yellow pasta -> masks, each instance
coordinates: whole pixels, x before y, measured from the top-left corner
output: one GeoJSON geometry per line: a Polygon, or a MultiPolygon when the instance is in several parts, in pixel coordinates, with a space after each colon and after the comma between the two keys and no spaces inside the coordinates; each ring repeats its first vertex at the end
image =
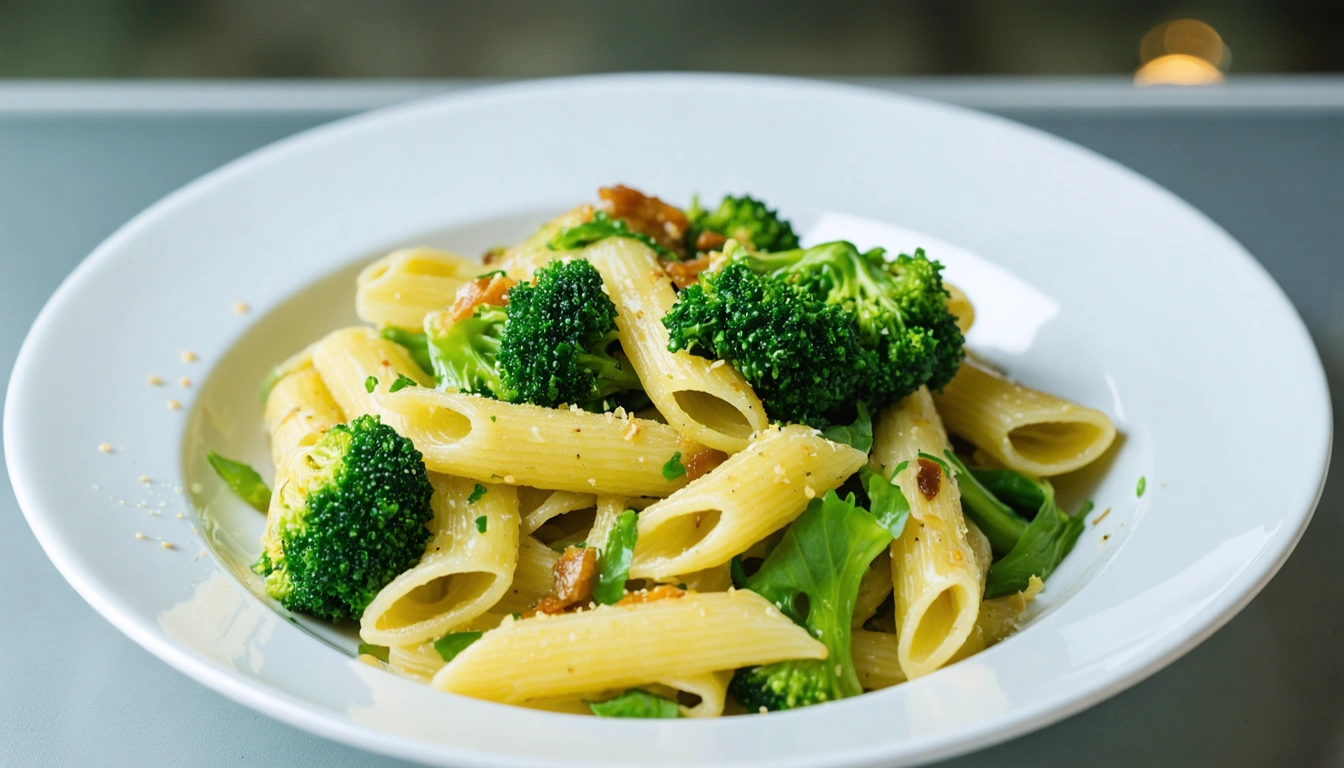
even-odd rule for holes
{"type": "Polygon", "coordinates": [[[484,270],[480,264],[449,252],[430,248],[410,248],[392,252],[361,271],[356,280],[356,312],[361,319],[376,326],[392,326],[419,331],[426,314],[452,304],[459,287],[484,270]]]}
{"type": "Polygon", "coordinates": [[[522,532],[529,535],[534,533],[547,522],[558,516],[571,512],[592,507],[596,504],[596,497],[591,494],[586,494],[563,491],[554,491],[546,499],[523,518],[522,532]]]}
{"type": "Polygon", "coordinates": [[[518,561],[513,580],[508,590],[491,611],[505,614],[519,613],[532,609],[539,600],[551,592],[553,583],[553,570],[559,554],[531,536],[522,536],[519,543],[518,561]]]}
{"type": "Polygon", "coordinates": [[[724,564],[754,543],[791,522],[804,510],[811,499],[837,487],[863,464],[867,456],[853,448],[827,440],[808,427],[795,425],[766,431],[747,448],[675,494],[646,508],[639,515],[639,531],[631,577],[662,580],[724,564]]]}
{"type": "Polygon", "coordinates": [[[484,493],[474,501],[470,500],[478,484],[471,480],[431,474],[434,536],[419,563],[384,587],[365,610],[361,620],[361,639],[376,645],[410,645],[433,639],[482,615],[509,591],[517,564],[519,543],[519,520],[516,488],[500,485],[483,485],[484,493]]]}
{"type": "Polygon", "coordinates": [[[604,606],[576,613],[508,621],[467,648],[433,677],[435,688],[478,698],[510,703],[580,694],[594,690],[617,689],[791,659],[825,659],[827,648],[760,596],[746,590],[720,593],[701,593],[630,606],[604,606]]]}
{"type": "Polygon", "coordinates": [[[855,603],[852,623],[852,627],[860,627],[869,619],[873,617],[881,606],[892,593],[893,585],[889,549],[874,559],[862,577],[855,603]]]}
{"type": "Polygon", "coordinates": [[[298,449],[311,446],[332,427],[345,421],[343,413],[330,394],[316,370],[309,364],[279,379],[274,385],[267,399],[263,414],[263,421],[271,438],[271,453],[273,465],[278,467],[289,454],[298,449]]]}
{"type": "Polygon", "coordinates": [[[947,448],[947,438],[927,388],[923,388],[882,412],[875,434],[871,463],[876,471],[888,475],[903,462],[910,463],[894,477],[910,504],[910,514],[902,534],[890,546],[901,669],[913,679],[944,665],[964,642],[974,625],[983,589],[975,552],[968,542],[957,485],[936,462],[918,459],[920,452],[940,457],[947,448]]]}
{"type": "Polygon", "coordinates": [[[404,435],[393,414],[383,407],[382,401],[392,384],[402,375],[416,382],[417,388],[432,386],[433,382],[412,360],[408,351],[400,345],[381,338],[368,328],[347,328],[330,334],[314,346],[313,364],[332,397],[349,419],[366,414],[378,415],[404,435]]]}
{"type": "Polygon", "coordinates": [[[954,378],[935,399],[949,431],[968,440],[1009,468],[1033,476],[1057,475],[1076,470],[1100,457],[1115,439],[1116,430],[1109,417],[1099,411],[1009,381],[972,358],[963,362],[954,378]]]}
{"type": "Polygon", "coordinates": [[[482,480],[577,492],[633,496],[666,496],[684,484],[684,478],[665,478],[663,468],[676,452],[687,458],[701,449],[664,424],[629,417],[507,403],[472,395],[410,387],[378,399],[385,418],[416,444],[430,470],[482,480]]]}
{"type": "Polygon", "coordinates": [[[876,690],[903,683],[908,679],[900,665],[900,645],[897,635],[884,632],[877,632],[861,629],[853,629],[851,639],[851,653],[856,673],[864,690],[876,690]]]}
{"type": "Polygon", "coordinates": [[[692,440],[731,453],[744,449],[754,433],[764,430],[768,423],[762,404],[750,386],[732,366],[682,352],[669,352],[669,334],[661,320],[677,299],[672,283],[657,261],[654,251],[639,241],[627,238],[607,238],[581,252],[603,276],[605,287],[618,311],[617,324],[621,345],[654,405],[673,427],[692,440]]]}
{"type": "Polygon", "coordinates": [[[973,306],[964,292],[952,284],[944,283],[944,288],[948,291],[947,309],[956,319],[958,329],[963,335],[967,333],[974,322],[975,314],[973,306]]]}

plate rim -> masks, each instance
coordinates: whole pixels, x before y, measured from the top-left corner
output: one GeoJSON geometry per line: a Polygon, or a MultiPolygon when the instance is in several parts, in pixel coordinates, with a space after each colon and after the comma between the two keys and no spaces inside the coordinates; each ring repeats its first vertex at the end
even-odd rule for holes
{"type": "MultiPolygon", "coordinates": [[[[958,738],[937,737],[907,759],[924,762],[980,749],[1062,720],[1144,680],[1203,642],[1247,605],[1282,567],[1306,531],[1324,490],[1333,443],[1333,407],[1320,354],[1300,314],[1260,262],[1206,214],[1150,179],[1088,148],[1008,119],[962,107],[862,86],[804,78],[696,73],[625,73],[522,81],[433,96],[366,112],[311,128],[255,149],[185,184],[147,207],[108,236],[63,279],[34,320],[16,357],[6,394],[4,444],[10,478],[25,519],[49,558],[78,594],[121,632],[176,669],[233,700],[289,724],[362,749],[420,761],[452,760],[466,766],[543,765],[532,758],[495,755],[455,746],[420,741],[352,720],[336,721],[332,712],[212,662],[180,643],[163,640],[144,630],[117,598],[117,589],[93,581],[60,541],[38,508],[29,474],[17,449],[22,439],[12,416],[31,358],[41,354],[32,341],[60,310],[87,273],[115,255],[122,243],[188,198],[236,174],[243,174],[292,147],[349,131],[357,131],[443,104],[502,98],[601,82],[649,79],[657,81],[698,80],[789,88],[814,88],[852,92],[870,99],[912,103],[996,123],[1001,127],[1047,137],[1125,174],[1207,224],[1237,246],[1233,250],[1257,273],[1258,281],[1285,306],[1295,331],[1307,341],[1326,421],[1315,490],[1294,531],[1267,556],[1261,552],[1240,594],[1224,588],[1208,606],[1215,614],[1179,642],[1126,662],[1124,672],[1111,675],[1104,683],[1071,689],[1070,693],[1035,702],[958,732],[958,738]]],[[[896,742],[883,747],[837,753],[829,761],[835,765],[866,765],[894,757],[896,742]]],[[[815,765],[814,759],[760,761],[770,765],[815,765]]],[[[771,714],[772,718],[799,717],[796,712],[771,714]]],[[[738,762],[703,765],[743,765],[738,762]]]]}

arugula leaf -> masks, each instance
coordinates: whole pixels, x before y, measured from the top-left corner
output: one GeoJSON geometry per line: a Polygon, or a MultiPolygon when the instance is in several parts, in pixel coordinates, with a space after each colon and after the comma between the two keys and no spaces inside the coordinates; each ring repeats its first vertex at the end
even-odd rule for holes
{"type": "Polygon", "coordinates": [[[488,524],[488,518],[484,515],[476,518],[474,522],[478,532],[483,534],[486,533],[488,524]]]}
{"type": "Polygon", "coordinates": [[[483,631],[467,631],[447,634],[434,642],[434,647],[445,662],[450,662],[459,654],[483,635],[483,631]]]}
{"type": "Polygon", "coordinates": [[[370,655],[385,663],[389,661],[389,648],[385,646],[374,645],[361,642],[358,646],[357,655],[370,655]]]}
{"type": "MultiPolygon", "coordinates": [[[[779,662],[795,671],[798,665],[816,665],[811,675],[823,689],[813,694],[827,701],[857,695],[863,691],[853,665],[851,650],[851,622],[859,584],[870,563],[893,539],[892,533],[871,514],[857,505],[853,493],[842,499],[832,490],[812,500],[804,512],[791,524],[778,545],[746,583],[748,588],[762,595],[829,648],[827,660],[779,662]]],[[[752,675],[758,679],[768,679],[775,664],[757,668],[752,675]]],[[[889,494],[881,503],[895,507],[889,494]]],[[[887,494],[887,490],[879,488],[879,494],[887,494]]]]}
{"type": "Polygon", "coordinates": [[[271,491],[257,472],[247,464],[228,459],[210,451],[207,455],[207,460],[218,475],[234,492],[255,509],[263,513],[268,511],[271,495],[271,491]]]}
{"type": "Polygon", "coordinates": [[[675,702],[640,688],[632,688],[613,698],[602,702],[587,702],[592,712],[599,717],[637,718],[678,718],[682,716],[679,705],[675,702]]]}
{"type": "Polygon", "coordinates": [[[598,560],[598,578],[593,590],[593,598],[597,603],[607,605],[614,604],[625,596],[625,586],[638,537],[637,525],[638,519],[636,510],[627,509],[618,516],[614,525],[608,535],[606,543],[602,548],[598,560]]]}
{"type": "MultiPolygon", "coordinates": [[[[983,472],[969,470],[949,449],[945,454],[954,467],[954,474],[960,491],[963,511],[987,537],[995,554],[1004,556],[1016,546],[1029,524],[1017,512],[1001,501],[997,494],[982,482],[983,472]]],[[[1010,484],[1015,486],[1019,479],[1025,480],[1035,494],[1040,498],[1039,487],[1014,471],[1011,478],[1004,478],[999,487],[1010,484]]],[[[1038,500],[1032,510],[1039,509],[1040,504],[1038,500]]]]}
{"type": "Polygon", "coordinates": [[[895,472],[887,479],[866,465],[860,468],[860,479],[868,496],[870,511],[880,525],[888,531],[893,539],[900,536],[908,518],[910,505],[902,490],[894,481],[895,472]]]}
{"type": "Polygon", "coordinates": [[[1037,481],[1044,500],[1035,517],[1026,527],[1021,537],[1011,551],[990,566],[986,582],[985,599],[1006,596],[1026,589],[1032,576],[1045,580],[1070,552],[1084,529],[1085,518],[1094,505],[1087,501],[1076,515],[1070,516],[1057,505],[1053,488],[1048,481],[1037,481]]]}
{"type": "Polygon", "coordinates": [[[970,472],[986,490],[1028,520],[1033,517],[1044,501],[1044,497],[1038,484],[1031,478],[1015,471],[1004,469],[971,469],[970,472]]]}
{"type": "Polygon", "coordinates": [[[864,402],[860,401],[856,404],[857,414],[855,421],[848,425],[832,425],[821,432],[825,438],[832,441],[849,445],[865,453],[870,452],[873,442],[872,422],[868,407],[864,402]]]}
{"type": "Polygon", "coordinates": [[[662,474],[666,480],[671,481],[686,475],[686,469],[681,461],[682,455],[679,450],[663,465],[662,474]]]}
{"type": "Polygon", "coordinates": [[[467,498],[467,502],[469,505],[473,505],[483,497],[487,493],[488,489],[483,485],[479,483],[476,483],[472,491],[467,498]]]}
{"type": "Polygon", "coordinates": [[[733,586],[738,589],[743,589],[747,588],[748,579],[741,555],[735,555],[730,562],[730,576],[733,586]]]}
{"type": "Polygon", "coordinates": [[[623,237],[636,240],[651,248],[660,256],[674,257],[672,252],[658,243],[648,235],[631,230],[627,222],[621,219],[612,219],[605,211],[597,211],[591,221],[567,228],[559,232],[546,246],[551,250],[563,251],[582,248],[609,237],[623,237]]]}
{"type": "Polygon", "coordinates": [[[433,366],[430,358],[428,336],[423,332],[416,333],[393,327],[388,327],[381,331],[381,338],[394,342],[407,349],[415,363],[427,374],[433,375],[433,366]]]}

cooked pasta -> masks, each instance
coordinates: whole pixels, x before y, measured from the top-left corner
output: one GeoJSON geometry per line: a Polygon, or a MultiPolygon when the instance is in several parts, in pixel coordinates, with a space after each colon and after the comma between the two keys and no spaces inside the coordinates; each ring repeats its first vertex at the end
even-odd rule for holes
{"type": "Polygon", "coordinates": [[[971,442],[1009,468],[1034,476],[1051,476],[1074,471],[1092,462],[1104,453],[1114,440],[1116,431],[1112,421],[1102,412],[1011,382],[975,360],[967,360],[961,366],[956,376],[935,399],[949,431],[971,442]]]}
{"type": "Polygon", "coordinates": [[[704,718],[816,705],[904,683],[983,650],[1029,624],[1033,598],[1087,528],[1083,515],[1064,512],[1044,476],[1074,470],[1104,453],[1116,432],[1103,413],[1017,385],[965,356],[964,336],[976,318],[970,297],[941,279],[940,265],[922,251],[894,256],[841,241],[803,245],[787,220],[755,198],[727,196],[713,209],[683,208],[617,185],[546,223],[517,245],[492,249],[482,264],[429,247],[398,250],[369,265],[356,279],[355,307],[364,326],[336,329],[275,367],[263,385],[263,419],[274,467],[270,487],[248,466],[211,454],[209,463],[248,504],[268,511],[253,586],[296,615],[359,623],[358,660],[451,693],[565,715],[704,718]],[[958,457],[946,430],[977,447],[958,457]]]}

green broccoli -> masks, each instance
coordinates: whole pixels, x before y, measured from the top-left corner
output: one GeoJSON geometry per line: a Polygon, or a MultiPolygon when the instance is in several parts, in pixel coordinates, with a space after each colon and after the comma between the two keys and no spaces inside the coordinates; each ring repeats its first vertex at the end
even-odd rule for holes
{"type": "Polygon", "coordinates": [[[615,306],[603,290],[601,275],[584,260],[554,260],[537,271],[535,284],[518,284],[509,291],[507,307],[480,306],[472,317],[438,328],[432,318],[427,324],[430,357],[439,388],[473,393],[512,402],[554,407],[568,402],[592,410],[606,410],[618,394],[643,390],[631,364],[609,351],[616,341],[615,306]]]}
{"type": "Polygon", "coordinates": [[[790,223],[778,216],[777,212],[768,208],[765,203],[746,195],[740,197],[730,195],[724,197],[713,213],[700,208],[698,199],[693,196],[691,206],[686,212],[691,224],[687,231],[688,252],[694,253],[699,249],[697,244],[703,232],[712,232],[737,241],[752,250],[765,252],[784,251],[799,248],[799,241],[790,223]]]}
{"type": "MultiPolygon", "coordinates": [[[[827,659],[794,660],[737,670],[728,690],[750,712],[790,709],[857,695],[863,692],[851,659],[851,623],[860,580],[874,558],[886,548],[904,524],[905,516],[885,513],[876,517],[857,505],[853,493],[841,499],[833,490],[811,501],[805,511],[787,529],[782,540],[753,575],[747,578],[746,587],[764,596],[828,647],[827,659]]],[[[892,507],[904,506],[904,498],[895,486],[888,486],[902,500],[892,507]]]]}
{"type": "Polygon", "coordinates": [[[773,421],[805,423],[822,429],[835,421],[851,403],[862,401],[875,411],[925,385],[939,390],[952,378],[964,355],[962,336],[946,306],[947,295],[940,277],[941,264],[927,260],[922,250],[886,262],[881,248],[862,253],[849,242],[836,242],[780,253],[752,253],[729,242],[724,251],[728,263],[716,272],[702,273],[699,283],[684,290],[663,321],[670,333],[669,348],[730,361],[753,386],[773,421]]]}
{"type": "Polygon", "coordinates": [[[421,455],[411,442],[374,416],[366,415],[330,429],[298,463],[294,476],[278,488],[283,512],[265,535],[266,549],[252,570],[264,577],[266,592],[287,608],[334,620],[360,617],[379,590],[418,561],[432,535],[427,526],[433,515],[429,502],[433,492],[421,455]]]}

